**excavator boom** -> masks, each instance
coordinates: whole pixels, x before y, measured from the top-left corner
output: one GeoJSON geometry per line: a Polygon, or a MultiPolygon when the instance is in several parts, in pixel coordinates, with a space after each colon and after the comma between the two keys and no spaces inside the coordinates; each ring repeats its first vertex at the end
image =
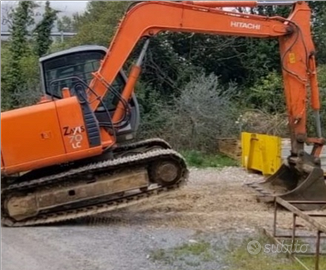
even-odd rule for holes
{"type": "Polygon", "coordinates": [[[275,38],[279,40],[284,89],[292,144],[288,162],[270,179],[264,184],[270,189],[278,188],[274,196],[284,196],[293,200],[296,196],[307,200],[326,199],[326,187],[321,174],[319,155],[325,141],[322,137],[319,116],[320,105],[315,60],[315,52],[310,30],[310,8],[305,2],[294,3],[293,10],[288,18],[278,16],[270,17],[227,11],[222,7],[252,7],[260,4],[253,1],[220,1],[187,1],[183,2],[148,1],[132,4],[121,21],[117,31],[98,69],[92,73],[93,78],[89,84],[80,79],[79,68],[87,62],[75,67],[76,73],[71,77],[52,78],[59,70],[49,69],[45,77],[53,80],[48,84],[51,89],[58,84],[62,86],[60,99],[53,95],[36,105],[1,113],[2,131],[1,168],[3,185],[2,194],[2,213],[4,225],[19,226],[46,223],[94,214],[142,200],[150,196],[173,190],[185,182],[188,174],[184,159],[165,142],[159,139],[147,140],[130,144],[124,144],[117,141],[117,134],[130,120],[131,109],[130,102],[134,93],[134,88],[141,71],[141,64],[151,37],[163,31],[201,33],[207,34],[263,38],[275,38]],[[145,39],[143,48],[136,63],[132,68],[123,89],[118,90],[115,84],[119,72],[140,39],[145,39]],[[316,117],[317,138],[308,138],[306,129],[307,119],[306,99],[311,95],[311,105],[316,117]],[[310,154],[304,152],[304,143],[314,143],[314,148],[310,154]],[[106,101],[109,94],[114,96],[114,108],[108,108],[106,101]],[[40,115],[47,116],[48,121],[42,122],[40,115]],[[20,139],[21,134],[25,134],[25,140],[20,139]]]}
{"type": "MultiPolygon", "coordinates": [[[[123,19],[100,68],[94,75],[94,79],[89,87],[96,89],[96,95],[89,93],[89,100],[93,109],[99,105],[99,100],[96,96],[104,96],[107,90],[106,86],[102,82],[111,83],[137,43],[143,37],[150,37],[162,31],[186,32],[203,33],[217,35],[226,35],[265,38],[275,37],[279,39],[284,82],[285,94],[291,131],[294,135],[292,151],[295,155],[302,148],[303,142],[298,144],[298,141],[306,141],[306,112],[307,86],[310,82],[311,90],[311,104],[314,111],[318,112],[320,108],[319,95],[315,61],[315,51],[310,30],[310,18],[311,14],[309,6],[303,2],[296,3],[294,9],[289,18],[275,17],[269,17],[231,12],[205,6],[221,7],[233,5],[233,2],[191,2],[187,1],[182,3],[148,1],[136,5],[128,11],[123,19]],[[169,14],[168,18],[158,14],[160,14],[169,14]]],[[[257,2],[235,2],[242,6],[247,6],[257,5],[257,2]]],[[[323,142],[319,133],[319,140],[313,139],[319,145],[318,152],[323,142]]],[[[122,93],[124,99],[128,101],[130,93],[122,93]]]]}

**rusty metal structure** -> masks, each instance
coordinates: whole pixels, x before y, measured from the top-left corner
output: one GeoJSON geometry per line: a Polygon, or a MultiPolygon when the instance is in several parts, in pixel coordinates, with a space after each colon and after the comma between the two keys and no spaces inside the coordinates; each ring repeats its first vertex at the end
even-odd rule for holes
{"type": "Polygon", "coordinates": [[[293,260],[300,264],[304,270],[322,270],[320,267],[320,256],[326,256],[326,253],[323,253],[321,249],[321,242],[324,238],[326,241],[326,224],[322,223],[318,218],[326,218],[326,212],[310,213],[301,211],[296,205],[318,204],[322,207],[326,208],[326,201],[286,201],[279,197],[274,197],[274,211],[273,228],[272,232],[265,229],[262,229],[266,235],[273,240],[275,244],[286,246],[280,241],[286,239],[291,239],[291,248],[285,247],[286,252],[290,257],[293,260]],[[281,208],[285,209],[284,208],[292,213],[292,228],[290,234],[284,233],[280,233],[277,224],[277,219],[278,213],[281,208]],[[302,253],[294,249],[295,243],[299,239],[315,239],[315,246],[313,251],[306,252],[302,253]],[[308,234],[299,234],[297,228],[299,219],[303,220],[307,224],[305,228],[309,228],[312,233],[308,234]],[[307,266],[300,258],[302,256],[314,256],[315,258],[314,268],[312,269],[307,266]]]}

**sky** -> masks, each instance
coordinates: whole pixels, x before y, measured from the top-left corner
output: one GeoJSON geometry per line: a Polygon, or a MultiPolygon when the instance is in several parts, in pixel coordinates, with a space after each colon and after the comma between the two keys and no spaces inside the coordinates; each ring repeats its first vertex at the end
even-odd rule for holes
{"type": "MultiPolygon", "coordinates": [[[[86,6],[88,1],[50,1],[51,5],[53,8],[68,12],[81,12],[85,10],[86,6]]],[[[6,6],[12,6],[17,4],[17,1],[1,1],[1,7],[6,6]]],[[[45,3],[45,1],[34,1],[37,2],[45,3]]]]}
{"type": "Polygon", "coordinates": [[[65,12],[69,13],[74,13],[78,12],[79,13],[84,11],[86,7],[88,1],[50,1],[52,7],[55,9],[61,10],[64,14],[65,12]]]}
{"type": "MultiPolygon", "coordinates": [[[[57,10],[61,11],[58,15],[58,17],[67,16],[72,16],[72,14],[77,13],[82,13],[85,11],[88,1],[50,1],[51,7],[57,10]]],[[[4,32],[8,31],[8,28],[6,18],[6,14],[9,7],[13,7],[18,3],[15,1],[1,1],[1,31],[4,32]]],[[[35,17],[34,18],[36,22],[40,19],[42,18],[42,13],[43,9],[42,8],[38,8],[35,13],[35,17]]],[[[35,1],[41,3],[44,5],[45,1],[35,1]]]]}

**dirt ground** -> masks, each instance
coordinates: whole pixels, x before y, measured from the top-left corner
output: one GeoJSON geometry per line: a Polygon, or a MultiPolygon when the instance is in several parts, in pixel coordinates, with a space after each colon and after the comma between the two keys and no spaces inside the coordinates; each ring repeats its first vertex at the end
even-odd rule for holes
{"type": "MultiPolygon", "coordinates": [[[[257,202],[254,191],[247,187],[245,183],[263,180],[262,176],[249,174],[241,168],[228,167],[221,169],[191,169],[189,182],[179,190],[163,197],[153,199],[148,203],[144,203],[98,216],[60,224],[23,228],[2,228],[2,270],[37,270],[46,269],[50,270],[73,269],[85,270],[132,269],[156,270],[185,269],[231,269],[221,258],[219,251],[214,255],[214,259],[198,263],[199,257],[192,256],[190,261],[183,259],[167,265],[167,255],[162,256],[161,250],[175,250],[180,253],[184,251],[184,243],[194,243],[197,236],[204,233],[207,241],[212,245],[222,247],[221,253],[229,240],[235,238],[243,238],[257,235],[257,229],[264,227],[271,230],[273,221],[273,206],[257,202]],[[152,255],[162,259],[152,260],[152,255]]],[[[292,225],[292,215],[285,211],[281,211],[278,216],[278,224],[280,228],[289,229],[292,225]]]]}
{"type": "MultiPolygon", "coordinates": [[[[241,168],[230,167],[226,167],[222,169],[191,169],[190,178],[187,184],[178,191],[158,199],[153,199],[150,204],[141,204],[108,214],[102,215],[92,220],[95,222],[109,223],[113,222],[131,224],[150,224],[153,226],[176,227],[186,228],[198,230],[232,230],[236,229],[243,230],[252,230],[256,228],[272,228],[273,216],[273,205],[257,202],[255,192],[244,184],[264,180],[263,176],[248,173],[241,168]]],[[[292,224],[292,219],[290,214],[282,210],[278,216],[279,222],[279,226],[283,228],[290,228],[292,224]]]]}

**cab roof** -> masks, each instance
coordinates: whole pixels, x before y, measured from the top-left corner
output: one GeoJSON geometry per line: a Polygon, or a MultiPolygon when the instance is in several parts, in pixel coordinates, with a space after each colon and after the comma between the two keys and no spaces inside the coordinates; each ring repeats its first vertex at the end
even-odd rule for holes
{"type": "Polygon", "coordinates": [[[106,52],[107,48],[103,46],[93,45],[81,45],[83,46],[79,46],[73,47],[69,49],[64,50],[47,55],[40,58],[39,57],[39,62],[41,63],[47,60],[58,57],[64,55],[78,52],[89,51],[101,51],[106,52]]]}

